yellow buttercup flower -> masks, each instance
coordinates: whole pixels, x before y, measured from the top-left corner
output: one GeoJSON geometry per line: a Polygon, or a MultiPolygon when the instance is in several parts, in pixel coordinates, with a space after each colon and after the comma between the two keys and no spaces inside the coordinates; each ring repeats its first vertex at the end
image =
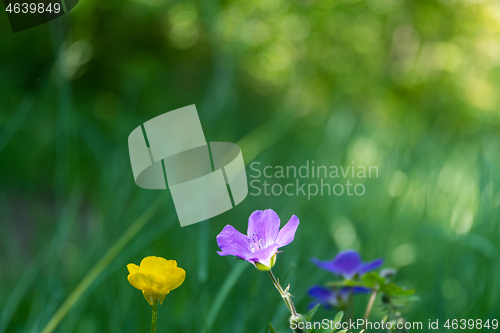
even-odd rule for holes
{"type": "Polygon", "coordinates": [[[131,285],[138,289],[143,291],[143,295],[150,305],[151,305],[158,300],[161,305],[166,295],[172,290],[178,287],[184,282],[186,273],[185,273],[184,269],[177,267],[177,264],[175,260],[167,260],[160,257],[151,256],[143,258],[139,266],[132,263],[127,265],[127,268],[129,272],[128,279],[131,285]]]}

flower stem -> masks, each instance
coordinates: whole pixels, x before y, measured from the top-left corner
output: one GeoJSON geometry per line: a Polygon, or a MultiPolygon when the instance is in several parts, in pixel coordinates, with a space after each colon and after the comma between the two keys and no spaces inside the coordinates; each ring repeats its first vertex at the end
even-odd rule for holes
{"type": "Polygon", "coordinates": [[[352,290],[349,294],[349,298],[347,307],[345,311],[347,316],[346,318],[349,321],[354,318],[354,300],[352,290]]]}
{"type": "Polygon", "coordinates": [[[268,271],[270,277],[273,282],[273,283],[279,292],[288,308],[292,315],[292,316],[296,316],[298,315],[295,308],[290,296],[291,296],[289,292],[284,290],[283,289],[279,283],[279,282],[275,277],[271,270],[268,271]]]}
{"type": "Polygon", "coordinates": [[[156,333],[157,317],[158,304],[158,300],[157,300],[153,302],[152,309],[152,320],[151,333],[156,333]]]}
{"type": "Polygon", "coordinates": [[[366,323],[372,308],[377,295],[378,291],[377,289],[374,289],[371,295],[368,303],[366,308],[364,317],[365,327],[363,328],[366,328],[366,323]]]}

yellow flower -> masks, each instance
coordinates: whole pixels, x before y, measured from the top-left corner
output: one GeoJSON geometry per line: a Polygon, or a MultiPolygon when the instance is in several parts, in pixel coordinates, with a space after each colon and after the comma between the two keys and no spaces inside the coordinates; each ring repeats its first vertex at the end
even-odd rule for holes
{"type": "Polygon", "coordinates": [[[151,306],[154,302],[159,301],[161,305],[164,298],[170,291],[178,287],[184,282],[186,273],[182,268],[177,267],[177,264],[175,260],[167,260],[160,257],[151,256],[143,258],[139,266],[132,263],[127,265],[127,268],[129,272],[128,279],[131,285],[138,289],[143,291],[143,295],[151,306]]]}

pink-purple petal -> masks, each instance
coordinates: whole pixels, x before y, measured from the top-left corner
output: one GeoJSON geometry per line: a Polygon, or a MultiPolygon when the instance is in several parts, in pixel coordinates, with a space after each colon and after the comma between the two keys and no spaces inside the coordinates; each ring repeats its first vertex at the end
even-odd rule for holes
{"type": "Polygon", "coordinates": [[[279,231],[276,241],[276,244],[280,247],[285,246],[292,242],[294,239],[295,234],[299,224],[299,220],[297,216],[293,215],[292,216],[285,226],[279,231]]]}
{"type": "Polygon", "coordinates": [[[232,255],[243,259],[247,259],[247,256],[252,252],[249,241],[247,236],[243,234],[230,225],[226,225],[222,231],[217,235],[216,240],[219,247],[222,251],[218,251],[218,254],[222,256],[228,255],[232,255]]]}
{"type": "MultiPolygon", "coordinates": [[[[249,218],[249,222],[247,231],[249,235],[244,235],[230,225],[226,225],[216,239],[221,250],[217,253],[222,256],[229,255],[235,256],[250,262],[255,265],[259,263],[270,268],[272,259],[278,252],[279,247],[284,246],[293,241],[299,222],[298,218],[294,215],[280,232],[280,220],[278,215],[272,209],[261,211],[254,211],[249,218]]],[[[260,270],[262,268],[257,265],[260,270]]]]}
{"type": "Polygon", "coordinates": [[[273,256],[277,253],[278,246],[276,245],[272,245],[259,251],[257,251],[248,255],[246,260],[249,261],[258,262],[264,265],[269,266],[270,266],[271,260],[273,256]]]}
{"type": "Polygon", "coordinates": [[[279,229],[280,225],[280,221],[279,217],[276,212],[270,209],[262,211],[257,211],[253,212],[249,218],[247,233],[248,237],[252,238],[256,238],[257,241],[261,240],[263,248],[275,243],[278,236],[279,229]]]}

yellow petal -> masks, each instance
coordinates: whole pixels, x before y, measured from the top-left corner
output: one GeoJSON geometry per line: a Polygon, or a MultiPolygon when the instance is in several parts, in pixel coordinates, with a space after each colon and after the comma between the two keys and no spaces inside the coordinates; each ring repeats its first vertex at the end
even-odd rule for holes
{"type": "Polygon", "coordinates": [[[164,268],[160,269],[155,273],[162,276],[165,280],[164,289],[162,290],[170,290],[168,291],[175,289],[181,285],[184,282],[186,274],[184,269],[177,267],[173,268],[164,268]]]}
{"type": "Polygon", "coordinates": [[[159,292],[164,289],[166,284],[166,280],[163,276],[151,273],[145,273],[139,272],[137,273],[133,273],[128,275],[128,280],[132,286],[140,290],[148,290],[152,292],[159,292]]]}
{"type": "Polygon", "coordinates": [[[168,290],[166,293],[162,294],[162,295],[159,299],[160,306],[162,304],[164,299],[169,292],[168,290]]]}
{"type": "Polygon", "coordinates": [[[127,265],[127,270],[128,268],[129,273],[135,273],[139,272],[139,266],[132,263],[131,263],[127,265]]]}
{"type": "Polygon", "coordinates": [[[165,297],[169,292],[168,291],[165,293],[160,293],[148,291],[144,290],[146,291],[143,291],[143,294],[145,298],[150,305],[153,305],[154,302],[158,300],[161,305],[165,297]]]}
{"type": "Polygon", "coordinates": [[[143,292],[144,299],[145,298],[150,305],[153,305],[154,297],[154,295],[152,293],[145,290],[143,292]]]}
{"type": "Polygon", "coordinates": [[[151,273],[156,271],[157,269],[172,265],[169,261],[161,257],[149,256],[143,259],[140,264],[140,271],[143,272],[149,272],[151,273]]]}
{"type": "Polygon", "coordinates": [[[167,260],[166,268],[167,267],[176,268],[177,266],[177,262],[174,260],[167,260]]]}

